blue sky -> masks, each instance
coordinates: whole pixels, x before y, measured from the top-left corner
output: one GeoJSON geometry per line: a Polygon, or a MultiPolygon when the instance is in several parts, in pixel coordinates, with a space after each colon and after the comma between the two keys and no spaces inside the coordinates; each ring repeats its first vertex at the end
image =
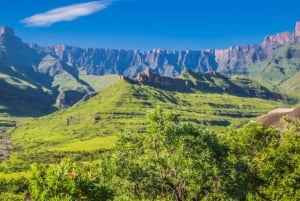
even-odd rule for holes
{"type": "Polygon", "coordinates": [[[0,4],[1,11],[0,15],[1,25],[7,25],[13,27],[17,35],[21,37],[25,42],[34,42],[41,45],[66,44],[84,47],[122,48],[129,49],[151,49],[155,48],[168,49],[199,49],[212,48],[223,49],[232,45],[257,44],[261,42],[265,35],[285,31],[292,31],[296,21],[300,19],[300,0],[254,0],[250,1],[224,0],[149,0],[106,0],[102,1],[76,0],[2,0],[0,4]]]}

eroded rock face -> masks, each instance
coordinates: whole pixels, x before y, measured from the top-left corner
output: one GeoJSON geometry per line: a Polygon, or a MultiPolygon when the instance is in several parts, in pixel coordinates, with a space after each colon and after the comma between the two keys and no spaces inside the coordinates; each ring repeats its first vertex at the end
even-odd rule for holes
{"type": "Polygon", "coordinates": [[[297,23],[296,21],[295,31],[295,35],[296,37],[300,37],[300,21],[298,21],[297,23]]]}
{"type": "Polygon", "coordinates": [[[17,43],[22,41],[14,35],[14,30],[12,28],[5,26],[4,27],[0,27],[0,44],[4,45],[8,44],[9,45],[13,43],[17,43]]]}
{"type": "Polygon", "coordinates": [[[179,75],[182,70],[186,67],[192,70],[203,72],[217,70],[217,64],[215,61],[214,50],[184,51],[163,50],[155,49],[150,51],[106,49],[100,48],[79,48],[62,45],[52,46],[52,47],[39,48],[32,46],[40,52],[52,55],[58,58],[69,65],[79,68],[80,67],[84,67],[89,74],[103,75],[104,74],[117,74],[134,77],[140,72],[148,68],[152,69],[159,74],[173,77],[179,75]]]}
{"type": "Polygon", "coordinates": [[[50,47],[39,47],[32,45],[33,48],[42,54],[48,54],[73,67],[80,68],[84,68],[88,74],[100,75],[109,74],[116,74],[134,77],[139,73],[149,68],[154,72],[161,75],[175,77],[181,73],[184,68],[199,72],[206,72],[217,71],[226,74],[241,74],[245,73],[245,67],[250,65],[258,61],[262,61],[271,57],[274,49],[287,44],[300,43],[300,24],[298,21],[294,32],[285,32],[272,35],[266,36],[262,44],[258,45],[236,46],[221,50],[205,49],[207,50],[191,50],[181,51],[154,49],[149,51],[114,49],[92,48],[80,48],[63,45],[57,45],[50,47]]]}
{"type": "Polygon", "coordinates": [[[267,53],[263,50],[261,46],[257,45],[250,45],[246,46],[239,46],[229,47],[228,49],[222,50],[215,50],[215,56],[216,62],[218,65],[218,72],[224,73],[225,74],[229,74],[232,72],[238,72],[242,73],[242,71],[241,67],[244,66],[252,64],[255,62],[259,61],[264,60],[267,58],[267,53]]]}
{"type": "Polygon", "coordinates": [[[268,49],[277,48],[283,45],[290,44],[294,43],[294,36],[292,32],[282,32],[284,33],[280,33],[273,35],[266,36],[262,44],[262,48],[268,49]]]}
{"type": "Polygon", "coordinates": [[[143,72],[139,73],[137,77],[136,78],[137,81],[145,84],[156,85],[158,85],[164,87],[170,87],[178,89],[182,89],[192,87],[193,85],[192,81],[180,79],[178,78],[174,78],[162,76],[156,75],[158,74],[151,73],[149,69],[143,72]]]}
{"type": "Polygon", "coordinates": [[[13,35],[14,37],[14,30],[12,28],[5,26],[1,27],[0,28],[0,35],[6,34],[10,35],[13,35]]]}
{"type": "Polygon", "coordinates": [[[149,68],[152,71],[160,75],[173,77],[177,76],[186,68],[196,72],[207,72],[216,71],[226,75],[235,74],[245,74],[248,66],[258,61],[263,61],[272,57],[274,49],[287,44],[293,44],[300,43],[300,22],[296,23],[295,31],[291,32],[285,32],[272,35],[266,36],[262,44],[258,45],[234,46],[227,49],[221,50],[205,49],[207,50],[190,50],[180,51],[156,49],[148,51],[98,48],[81,48],[64,45],[58,45],[47,47],[42,47],[32,44],[29,45],[22,43],[20,39],[14,36],[14,31],[8,27],[4,27],[0,28],[0,44],[5,43],[7,47],[15,47],[5,51],[11,51],[11,55],[15,55],[13,61],[22,54],[28,55],[31,63],[36,62],[48,54],[63,64],[75,68],[84,68],[88,74],[98,75],[113,74],[117,74],[132,77],[136,77],[141,72],[149,68]]]}

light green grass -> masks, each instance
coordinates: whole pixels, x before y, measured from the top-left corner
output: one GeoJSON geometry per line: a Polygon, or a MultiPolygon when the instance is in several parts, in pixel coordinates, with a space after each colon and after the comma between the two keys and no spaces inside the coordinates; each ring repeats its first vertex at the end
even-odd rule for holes
{"type": "Polygon", "coordinates": [[[28,178],[30,177],[30,172],[20,172],[6,173],[0,172],[0,178],[6,179],[10,180],[8,179],[15,179],[23,177],[28,178]]]}
{"type": "MultiPolygon", "coordinates": [[[[147,122],[146,113],[152,109],[158,106],[165,110],[178,113],[182,122],[190,122],[215,128],[216,129],[222,129],[227,125],[232,128],[236,128],[242,124],[275,108],[284,106],[281,102],[252,98],[239,97],[226,94],[204,93],[197,91],[190,93],[186,93],[162,90],[148,86],[131,84],[126,81],[120,81],[88,101],[79,103],[68,109],[62,110],[50,115],[30,121],[23,121],[12,133],[13,145],[21,150],[52,150],[58,148],[71,151],[88,150],[105,147],[106,143],[103,144],[101,138],[105,136],[112,136],[129,131],[141,133],[144,133],[147,126],[147,122]]],[[[103,138],[107,141],[112,140],[111,144],[114,143],[115,138],[103,138]]]]}
{"type": "Polygon", "coordinates": [[[300,98],[300,71],[293,76],[282,84],[281,83],[280,88],[279,86],[280,91],[287,93],[286,94],[300,98]]]}
{"type": "Polygon", "coordinates": [[[115,144],[117,140],[117,136],[106,136],[102,137],[98,137],[88,140],[71,142],[69,143],[65,146],[59,147],[60,146],[51,148],[57,151],[83,151],[81,150],[90,151],[97,150],[101,148],[102,149],[111,149],[115,144]]]}
{"type": "Polygon", "coordinates": [[[84,70],[80,70],[79,73],[79,78],[84,81],[88,83],[96,92],[100,92],[102,91],[111,85],[117,82],[120,78],[120,76],[115,74],[102,76],[91,75],[87,75],[85,71],[84,70]]]}

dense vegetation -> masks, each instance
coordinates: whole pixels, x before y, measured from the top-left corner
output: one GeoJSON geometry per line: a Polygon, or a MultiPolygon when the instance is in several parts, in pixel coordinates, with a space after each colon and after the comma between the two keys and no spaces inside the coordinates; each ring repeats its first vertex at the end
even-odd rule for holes
{"type": "Polygon", "coordinates": [[[45,149],[60,150],[75,150],[77,142],[81,142],[83,147],[85,141],[89,147],[91,139],[96,140],[105,136],[115,135],[121,132],[125,132],[129,130],[141,133],[145,132],[145,117],[148,110],[154,107],[158,106],[169,111],[176,110],[180,115],[180,120],[184,122],[192,122],[220,129],[229,126],[235,128],[258,116],[263,114],[277,107],[282,107],[284,103],[277,101],[273,101],[256,98],[239,97],[221,93],[204,93],[200,91],[187,92],[164,90],[149,86],[133,84],[121,79],[120,81],[99,94],[88,101],[83,101],[72,107],[47,116],[29,121],[21,122],[13,132],[13,139],[16,146],[26,150],[39,148],[42,143],[45,149]],[[70,141],[76,144],[71,146],[70,141]]]}
{"type": "MultiPolygon", "coordinates": [[[[32,164],[30,176],[14,181],[1,180],[0,185],[1,192],[24,193],[27,199],[40,200],[91,200],[218,200],[300,200],[300,122],[296,120],[286,120],[285,128],[281,131],[258,124],[251,123],[238,130],[234,130],[223,133],[217,133],[201,128],[194,124],[179,122],[176,114],[156,109],[148,114],[149,124],[146,134],[132,133],[126,133],[119,136],[117,144],[113,150],[104,154],[99,162],[87,163],[76,163],[64,158],[58,165],[32,164]]],[[[2,194],[2,200],[18,200],[18,197],[8,199],[8,193],[2,194]]]]}
{"type": "Polygon", "coordinates": [[[117,140],[117,134],[129,131],[136,133],[142,134],[146,133],[147,122],[146,113],[152,108],[158,106],[167,111],[177,110],[180,122],[190,123],[194,123],[202,127],[207,127],[215,130],[219,132],[228,128],[237,128],[256,117],[265,113],[277,107],[283,107],[283,102],[252,98],[241,97],[219,93],[204,93],[200,91],[194,91],[188,92],[164,90],[149,86],[133,84],[121,79],[120,81],[94,97],[87,101],[83,101],[67,109],[64,109],[47,116],[19,122],[9,133],[12,141],[9,159],[0,164],[0,171],[11,174],[28,171],[30,164],[35,162],[52,164],[57,163],[63,158],[67,157],[75,161],[93,161],[100,158],[106,152],[114,146],[117,140]]]}

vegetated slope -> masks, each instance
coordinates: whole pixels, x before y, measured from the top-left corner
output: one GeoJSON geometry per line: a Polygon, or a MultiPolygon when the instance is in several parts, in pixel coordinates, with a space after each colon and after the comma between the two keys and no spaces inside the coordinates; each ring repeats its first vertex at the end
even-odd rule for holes
{"type": "Polygon", "coordinates": [[[228,126],[234,128],[268,111],[277,107],[282,106],[282,103],[274,101],[252,98],[239,97],[226,94],[210,93],[204,93],[200,91],[183,92],[177,91],[170,91],[139,84],[134,84],[126,80],[120,80],[120,81],[89,100],[80,102],[72,107],[32,121],[22,122],[12,133],[12,138],[14,145],[17,150],[79,150],[101,149],[101,143],[108,147],[113,145],[113,138],[106,138],[109,136],[114,136],[122,132],[132,131],[141,133],[145,133],[146,123],[145,115],[147,111],[158,106],[164,109],[178,113],[180,119],[184,122],[191,122],[204,125],[218,129],[228,126]],[[91,143],[95,140],[100,143],[91,143]]]}
{"type": "Polygon", "coordinates": [[[276,93],[264,86],[266,84],[262,83],[262,84],[249,77],[241,75],[232,76],[228,78],[216,72],[211,72],[202,74],[200,73],[196,73],[186,69],[180,74],[179,78],[191,81],[195,85],[196,89],[200,89],[202,91],[212,92],[227,93],[233,95],[250,97],[254,97],[268,99],[280,99],[288,101],[290,99],[286,96],[281,95],[276,93]]]}
{"type": "Polygon", "coordinates": [[[41,116],[53,111],[53,106],[57,103],[61,107],[69,106],[77,102],[84,96],[90,93],[99,92],[120,78],[116,75],[111,75],[107,78],[90,76],[82,69],[72,67],[66,63],[62,62],[59,58],[46,54],[41,53],[37,51],[28,44],[23,43],[21,39],[14,35],[13,29],[3,26],[0,30],[0,88],[2,104],[11,111],[11,115],[16,116],[41,116]],[[11,108],[11,104],[16,106],[11,108]]]}
{"type": "Polygon", "coordinates": [[[300,45],[299,44],[295,45],[287,45],[279,48],[275,50],[272,56],[267,61],[259,62],[254,65],[248,67],[249,71],[248,75],[251,77],[255,77],[255,79],[261,80],[271,87],[279,92],[285,93],[289,95],[295,96],[299,96],[300,83],[298,82],[300,66],[300,45]]]}
{"type": "Polygon", "coordinates": [[[293,96],[299,97],[300,93],[300,81],[299,83],[300,77],[300,72],[297,72],[296,74],[279,86],[279,90],[293,96]]]}

